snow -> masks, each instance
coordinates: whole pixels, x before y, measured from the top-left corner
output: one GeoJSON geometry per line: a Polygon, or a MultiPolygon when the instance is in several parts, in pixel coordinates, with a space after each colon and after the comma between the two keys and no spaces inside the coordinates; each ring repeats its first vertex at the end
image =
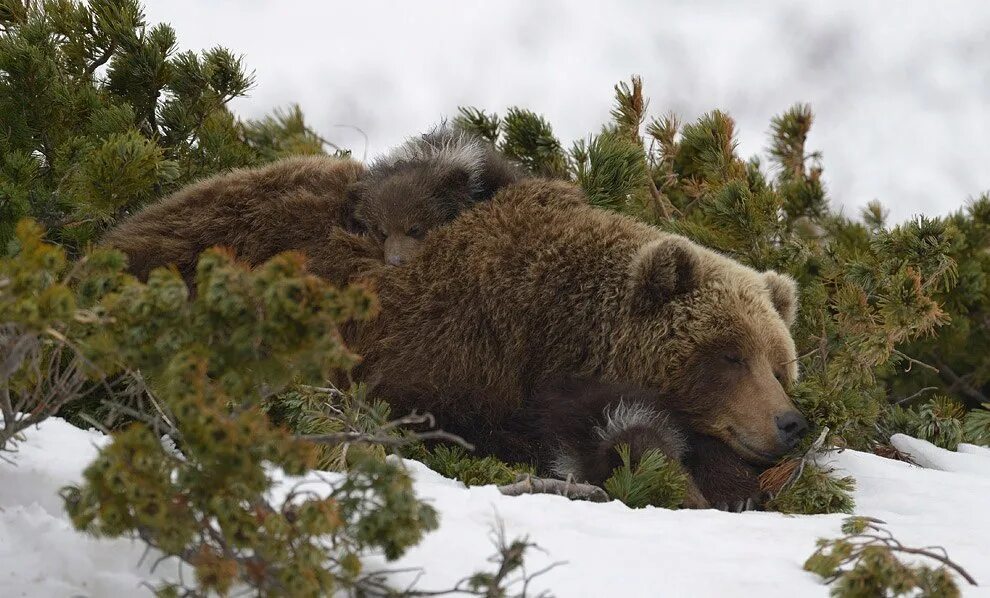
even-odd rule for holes
{"type": "Polygon", "coordinates": [[[989,112],[986,108],[990,78],[989,2],[956,0],[942,3],[844,0],[821,2],[708,0],[691,2],[560,0],[504,0],[496,4],[465,0],[327,2],[323,0],[145,0],[150,23],[169,22],[176,28],[181,50],[225,46],[243,55],[258,77],[250,98],[235,101],[234,110],[246,117],[257,117],[296,101],[323,136],[363,154],[366,142],[358,132],[337,125],[358,127],[368,134],[367,154],[374,157],[466,104],[503,113],[508,106],[524,106],[546,115],[565,144],[597,130],[608,117],[615,83],[637,73],[643,77],[653,116],[673,110],[689,121],[716,107],[729,112],[737,120],[741,153],[747,157],[765,148],[770,118],[797,102],[811,102],[817,118],[808,146],[824,153],[825,178],[835,204],[853,217],[869,200],[880,199],[890,210],[895,223],[917,213],[942,214],[959,208],[968,198],[990,188],[989,112]]]}
{"type": "MultiPolygon", "coordinates": [[[[482,568],[492,569],[485,561],[495,551],[491,541],[492,528],[500,519],[509,539],[524,535],[541,547],[527,556],[527,571],[534,572],[558,562],[564,563],[533,579],[530,590],[549,590],[559,597],[689,595],[825,596],[827,591],[815,576],[802,570],[803,560],[813,552],[817,537],[838,537],[843,516],[786,516],[774,513],[731,514],[715,511],[673,511],[655,508],[632,510],[617,502],[598,504],[575,502],[553,496],[504,497],[493,487],[467,487],[436,474],[417,462],[405,461],[415,479],[416,492],[440,510],[442,526],[397,562],[387,564],[374,554],[367,559],[368,568],[423,568],[418,588],[441,589],[482,568]]],[[[141,593],[142,585],[177,575],[174,563],[164,562],[152,573],[155,554],[145,555],[141,542],[92,538],[74,531],[62,509],[57,489],[80,479],[81,471],[107,439],[98,432],[78,430],[61,420],[51,419],[28,433],[12,464],[0,462],[0,585],[3,596],[114,596],[141,593]]],[[[837,474],[855,476],[857,513],[883,519],[896,537],[910,546],[944,545],[950,556],[986,585],[976,588],[961,584],[964,596],[990,596],[990,560],[985,558],[990,526],[987,498],[990,494],[990,449],[965,444],[952,453],[920,440],[898,435],[891,442],[924,468],[847,449],[826,459],[837,474]]],[[[417,573],[393,573],[392,582],[399,584],[411,582],[417,573]]],[[[276,495],[300,480],[285,477],[276,495]]],[[[319,486],[319,475],[307,481],[319,486]]]]}

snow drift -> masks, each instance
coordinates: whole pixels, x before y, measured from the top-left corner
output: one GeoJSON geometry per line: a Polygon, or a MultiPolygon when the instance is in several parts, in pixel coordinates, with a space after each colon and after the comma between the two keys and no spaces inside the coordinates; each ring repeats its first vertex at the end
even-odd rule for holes
{"type": "MultiPolygon", "coordinates": [[[[443,589],[487,565],[485,559],[494,553],[491,531],[500,519],[509,539],[525,535],[544,550],[528,552],[527,570],[531,572],[562,563],[531,581],[530,591],[548,590],[558,597],[692,595],[826,596],[827,589],[816,576],[801,569],[804,561],[814,550],[817,537],[838,537],[843,516],[792,516],[758,512],[733,514],[716,511],[676,511],[654,508],[633,510],[618,502],[600,504],[573,502],[552,495],[504,497],[493,486],[468,488],[433,472],[418,462],[407,461],[419,495],[433,504],[441,514],[441,527],[397,562],[386,564],[380,556],[369,555],[368,568],[422,568],[419,589],[443,589]]],[[[138,541],[97,539],[75,532],[63,510],[58,488],[79,481],[81,472],[107,438],[95,431],[82,431],[54,417],[28,433],[12,464],[0,462],[0,580],[4,596],[119,596],[143,593],[145,586],[179,575],[175,562],[161,562],[138,541]]],[[[892,533],[907,545],[939,545],[983,585],[974,588],[959,580],[965,596],[990,596],[990,561],[985,556],[990,533],[990,449],[965,444],[952,453],[911,437],[896,435],[891,442],[922,466],[916,466],[850,450],[831,456],[829,463],[838,473],[856,477],[856,513],[883,519],[892,533]]],[[[395,584],[408,584],[420,574],[407,572],[392,575],[395,584]]],[[[300,481],[284,478],[276,493],[300,481]]]]}

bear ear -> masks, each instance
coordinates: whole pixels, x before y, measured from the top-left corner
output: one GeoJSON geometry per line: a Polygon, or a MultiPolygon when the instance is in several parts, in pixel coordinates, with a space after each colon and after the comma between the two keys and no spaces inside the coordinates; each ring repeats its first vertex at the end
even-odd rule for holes
{"type": "Polygon", "coordinates": [[[797,283],[792,277],[773,271],[765,271],[763,275],[765,283],[770,295],[771,302],[789,328],[796,321],[798,303],[797,294],[797,283]]]}
{"type": "Polygon", "coordinates": [[[445,194],[460,197],[470,197],[471,193],[472,174],[469,170],[458,165],[450,165],[443,168],[437,172],[434,187],[438,195],[445,194]]]}
{"type": "Polygon", "coordinates": [[[346,191],[346,199],[344,204],[342,216],[345,230],[351,233],[358,234],[365,232],[365,227],[358,217],[358,208],[363,202],[366,190],[364,184],[360,182],[356,182],[348,185],[346,191]]]}
{"type": "Polygon", "coordinates": [[[631,285],[634,309],[648,309],[659,306],[678,296],[692,291],[699,286],[701,279],[701,267],[698,249],[689,241],[681,237],[671,236],[648,243],[640,248],[634,257],[630,267],[631,285]]]}
{"type": "Polygon", "coordinates": [[[436,198],[439,202],[438,206],[447,219],[452,219],[464,210],[470,208],[474,202],[471,173],[466,169],[456,165],[451,165],[435,173],[434,192],[436,198]]]}

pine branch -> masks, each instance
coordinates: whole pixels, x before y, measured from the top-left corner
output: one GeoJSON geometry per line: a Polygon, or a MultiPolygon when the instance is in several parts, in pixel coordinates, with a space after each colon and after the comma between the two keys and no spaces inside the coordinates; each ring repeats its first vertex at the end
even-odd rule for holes
{"type": "Polygon", "coordinates": [[[112,40],[102,54],[95,59],[85,70],[85,75],[90,78],[96,71],[100,67],[107,63],[111,59],[117,48],[116,40],[112,40]]]}
{"type": "Polygon", "coordinates": [[[403,446],[425,440],[441,440],[454,443],[470,451],[474,451],[474,446],[459,436],[440,430],[433,430],[422,432],[413,432],[399,436],[388,434],[400,428],[424,425],[431,427],[435,426],[435,419],[430,413],[418,414],[414,412],[406,416],[396,419],[381,426],[373,433],[368,433],[357,431],[351,431],[328,434],[304,435],[296,436],[301,439],[318,444],[336,445],[348,443],[361,443],[395,447],[403,446]]]}

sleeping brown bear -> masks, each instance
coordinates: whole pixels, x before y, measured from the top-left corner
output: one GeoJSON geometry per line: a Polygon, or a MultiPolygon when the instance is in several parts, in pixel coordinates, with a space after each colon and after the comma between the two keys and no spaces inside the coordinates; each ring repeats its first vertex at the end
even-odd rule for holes
{"type": "Polygon", "coordinates": [[[479,437],[500,430],[527,397],[554,380],[568,377],[649,388],[661,397],[661,408],[677,413],[691,432],[720,441],[753,466],[768,465],[795,446],[808,425],[786,394],[797,377],[795,346],[788,330],[796,315],[796,287],[792,279],[774,272],[759,272],[677,236],[615,213],[588,206],[574,186],[563,182],[525,181],[506,188],[489,203],[477,206],[427,237],[421,254],[400,268],[372,267],[363,276],[378,293],[382,314],[356,331],[350,346],[365,358],[356,373],[399,410],[430,410],[456,429],[474,430],[479,437]]]}

